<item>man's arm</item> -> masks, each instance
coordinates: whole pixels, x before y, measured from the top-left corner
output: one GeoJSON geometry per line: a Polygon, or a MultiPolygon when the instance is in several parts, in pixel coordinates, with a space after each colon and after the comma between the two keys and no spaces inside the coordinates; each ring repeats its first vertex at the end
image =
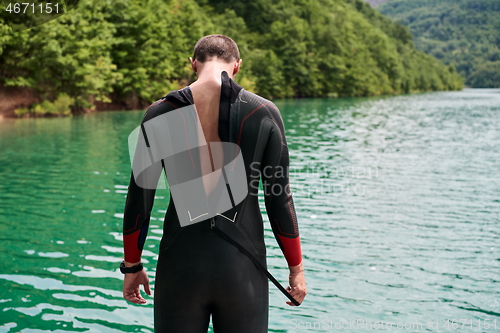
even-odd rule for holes
{"type": "Polygon", "coordinates": [[[151,161],[150,143],[144,125],[150,121],[175,108],[174,104],[168,102],[166,97],[152,104],[145,113],[141,122],[139,137],[135,152],[132,171],[130,179],[124,212],[123,229],[124,255],[126,263],[136,263],[140,262],[142,252],[149,226],[150,214],[153,206],[156,189],[157,184],[162,171],[162,161],[151,161]],[[143,170],[140,168],[149,166],[143,170]]]}
{"type": "MultiPolygon", "coordinates": [[[[155,189],[145,189],[140,187],[136,182],[132,171],[126,202],[123,225],[124,263],[125,267],[131,267],[141,263],[141,256],[149,227],[150,215],[154,203],[155,189]]],[[[148,276],[144,268],[136,273],[125,273],[123,288],[123,297],[132,303],[143,304],[147,302],[140,294],[140,284],[144,285],[144,289],[147,294],[151,295],[148,276]]]]}
{"type": "Polygon", "coordinates": [[[140,262],[143,248],[149,227],[150,215],[153,206],[156,189],[145,189],[138,186],[132,173],[126,201],[124,213],[123,228],[124,256],[125,261],[129,263],[135,263],[140,262]]]}
{"type": "MultiPolygon", "coordinates": [[[[282,119],[278,109],[273,104],[268,110],[275,125],[272,129],[267,143],[263,158],[263,163],[261,167],[262,180],[265,199],[266,209],[271,225],[273,232],[280,247],[283,252],[289,266],[290,272],[289,281],[291,285],[287,289],[297,301],[302,302],[307,292],[305,282],[299,231],[292,195],[289,182],[289,158],[288,149],[284,132],[284,127],[282,119]]],[[[290,302],[286,303],[290,305],[294,304],[290,302]]]]}
{"type": "MultiPolygon", "coordinates": [[[[139,174],[133,174],[138,172],[137,168],[133,168],[130,179],[124,213],[123,227],[124,263],[125,267],[131,267],[140,263],[142,252],[146,239],[149,226],[151,212],[153,207],[156,187],[150,185],[157,184],[161,173],[161,162],[157,162],[139,174]]],[[[145,292],[150,296],[149,278],[144,269],[134,273],[126,273],[124,278],[123,293],[124,297],[131,302],[139,304],[143,304],[147,301],[141,296],[139,286],[143,283],[145,292]]],[[[157,102],[148,108],[141,123],[141,131],[143,131],[145,122],[152,119],[157,115],[165,112],[166,103],[157,102]]],[[[144,140],[140,140],[136,148],[135,158],[142,158],[144,152],[138,150],[146,148],[141,144],[145,143],[149,148],[149,143],[145,132],[140,132],[144,140]]]]}

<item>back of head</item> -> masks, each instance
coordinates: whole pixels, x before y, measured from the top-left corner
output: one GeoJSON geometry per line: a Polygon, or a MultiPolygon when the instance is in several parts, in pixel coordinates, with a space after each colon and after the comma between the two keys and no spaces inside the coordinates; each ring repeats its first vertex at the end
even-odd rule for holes
{"type": "Polygon", "coordinates": [[[224,35],[220,34],[216,34],[203,37],[199,39],[194,48],[194,54],[193,59],[203,63],[209,58],[213,57],[217,57],[222,60],[228,63],[239,60],[240,56],[239,50],[237,44],[230,38],[224,35]]]}

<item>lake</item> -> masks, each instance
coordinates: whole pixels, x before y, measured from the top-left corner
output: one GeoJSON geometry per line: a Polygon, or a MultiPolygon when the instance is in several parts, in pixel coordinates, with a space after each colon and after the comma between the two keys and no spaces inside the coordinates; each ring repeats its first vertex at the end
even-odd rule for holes
{"type": "MultiPolygon", "coordinates": [[[[500,332],[500,89],[468,89],[458,92],[437,92],[389,97],[276,100],[284,119],[291,160],[291,182],[300,230],[309,292],[301,307],[290,307],[281,293],[270,283],[270,332],[328,332],[336,330],[351,332],[389,331],[432,332],[460,331],[500,332]]],[[[104,112],[69,118],[2,120],[0,127],[0,332],[153,332],[153,298],[146,296],[147,305],[128,304],[122,297],[122,274],[117,270],[122,258],[122,216],[131,171],[127,142],[128,135],[140,122],[144,111],[104,112]]],[[[158,190],[143,259],[153,283],[163,220],[169,198],[168,190],[158,190]]],[[[272,234],[262,201],[269,270],[286,286],[288,272],[285,260],[272,234]]]]}

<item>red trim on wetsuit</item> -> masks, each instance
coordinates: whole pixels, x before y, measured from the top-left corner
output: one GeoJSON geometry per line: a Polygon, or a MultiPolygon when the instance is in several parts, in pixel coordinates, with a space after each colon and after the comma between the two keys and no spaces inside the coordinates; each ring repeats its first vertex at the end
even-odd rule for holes
{"type": "Polygon", "coordinates": [[[237,145],[240,146],[241,142],[241,139],[243,128],[244,123],[246,120],[248,118],[256,111],[262,107],[266,105],[276,108],[275,106],[271,105],[269,104],[271,103],[263,103],[257,107],[247,115],[245,116],[240,124],[240,129],[238,137],[237,145]]]}
{"type": "Polygon", "coordinates": [[[135,263],[140,261],[142,252],[138,248],[138,240],[140,232],[140,230],[137,230],[131,234],[123,235],[124,251],[124,257],[125,261],[132,263],[135,263]]]}
{"type": "MultiPolygon", "coordinates": [[[[127,230],[122,231],[125,233],[129,233],[129,232],[134,230],[137,229],[139,219],[140,215],[140,214],[136,217],[136,221],[134,227],[132,227],[132,228],[128,230],[127,230]]],[[[128,197],[127,199],[127,205],[128,203],[128,197]]]]}
{"type": "Polygon", "coordinates": [[[283,252],[289,266],[296,266],[300,264],[302,260],[302,254],[300,242],[300,235],[295,238],[289,238],[278,234],[279,239],[283,246],[283,252]]]}

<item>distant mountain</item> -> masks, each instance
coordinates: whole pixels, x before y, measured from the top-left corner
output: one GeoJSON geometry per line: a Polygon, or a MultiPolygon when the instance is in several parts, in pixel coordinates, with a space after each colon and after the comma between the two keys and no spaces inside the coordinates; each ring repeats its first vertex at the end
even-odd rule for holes
{"type": "Polygon", "coordinates": [[[375,7],[385,2],[390,1],[388,0],[362,0],[368,3],[373,7],[375,7]]]}
{"type": "MultiPolygon", "coordinates": [[[[376,7],[381,13],[407,26],[414,37],[415,46],[420,50],[432,55],[448,64],[454,64],[458,72],[466,78],[465,85],[473,87],[500,87],[500,0],[391,0],[376,7]]],[[[377,0],[371,0],[367,2],[374,2],[377,0]]]]}

